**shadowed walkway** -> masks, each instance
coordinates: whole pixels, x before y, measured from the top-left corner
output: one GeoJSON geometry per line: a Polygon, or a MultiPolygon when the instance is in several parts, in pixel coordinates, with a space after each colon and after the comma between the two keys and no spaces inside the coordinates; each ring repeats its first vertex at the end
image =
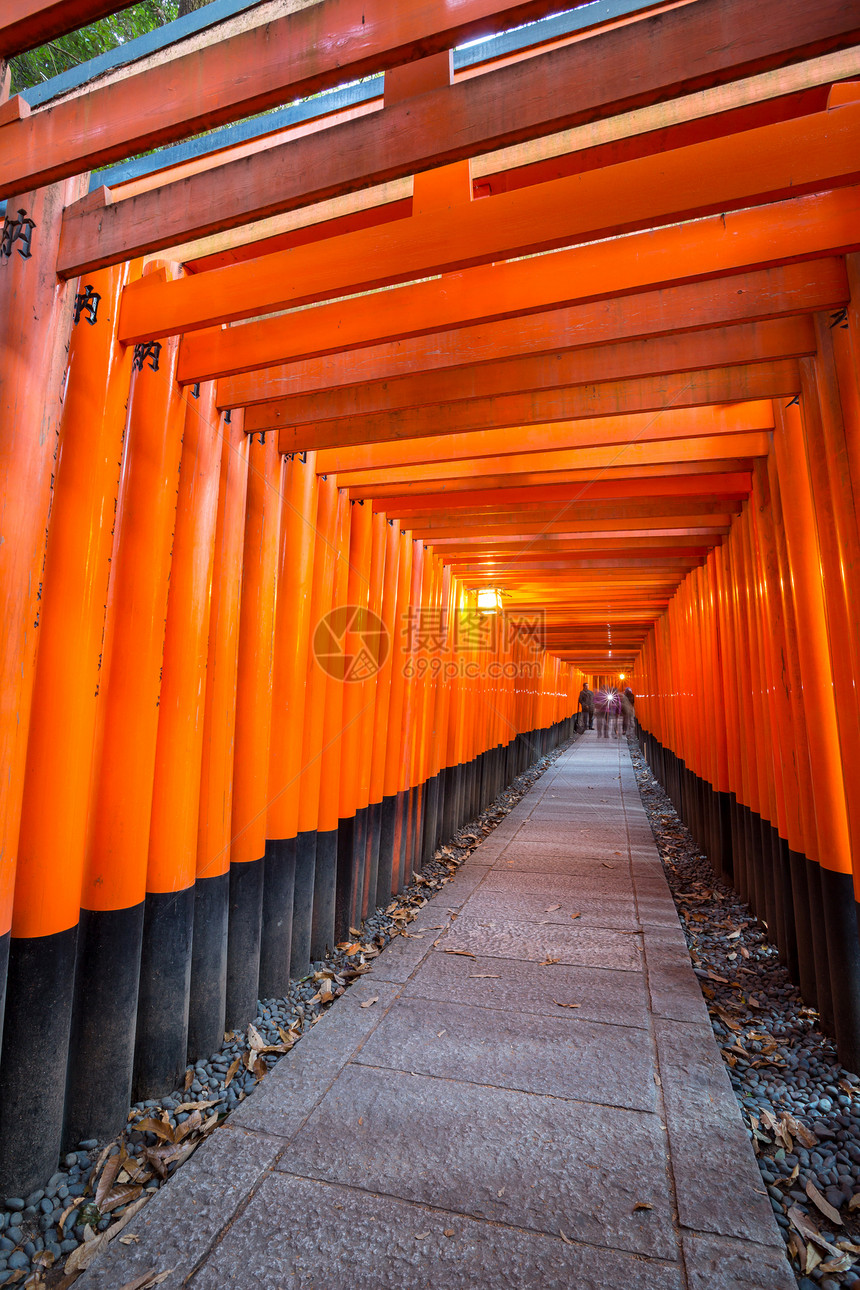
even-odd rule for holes
{"type": "Polygon", "coordinates": [[[372,975],[356,984],[148,1206],[128,1231],[141,1235],[139,1245],[111,1247],[79,1282],[83,1290],[115,1290],[143,1272],[172,1270],[163,1290],[189,1283],[196,1290],[249,1285],[268,1290],[357,1290],[510,1286],[658,1290],[791,1289],[795,1284],[712,1032],[623,742],[588,735],[560,758],[398,940],[377,961],[372,975]]]}

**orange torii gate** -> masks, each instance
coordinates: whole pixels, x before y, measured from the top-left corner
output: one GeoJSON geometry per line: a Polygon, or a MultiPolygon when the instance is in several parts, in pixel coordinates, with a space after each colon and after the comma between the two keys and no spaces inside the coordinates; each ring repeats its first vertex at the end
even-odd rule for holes
{"type": "MultiPolygon", "coordinates": [[[[763,0],[747,24],[743,0],[654,5],[547,49],[452,75],[450,46],[550,12],[539,0],[410,6],[325,0],[277,19],[123,71],[31,111],[21,97],[0,105],[0,193],[9,199],[0,257],[6,430],[0,437],[4,593],[0,946],[11,954],[0,1082],[0,1190],[30,1191],[50,1174],[63,1139],[112,1134],[135,1096],[160,1092],[251,1014],[259,993],[276,993],[408,881],[411,870],[534,758],[570,735],[582,679],[633,673],[642,741],[703,847],[774,931],[781,955],[851,1064],[860,1052],[860,964],[853,884],[860,875],[860,717],[835,695],[860,688],[860,634],[851,603],[860,547],[854,501],[860,466],[858,362],[858,17],[845,0],[763,0]],[[86,194],[77,172],[377,71],[386,87],[351,116],[239,146],[214,137],[212,154],[86,194]],[[502,603],[501,616],[481,613],[481,592],[502,603]],[[247,226],[295,211],[302,222],[247,226]]],[[[14,3],[0,21],[0,51],[118,6],[14,3]]]]}

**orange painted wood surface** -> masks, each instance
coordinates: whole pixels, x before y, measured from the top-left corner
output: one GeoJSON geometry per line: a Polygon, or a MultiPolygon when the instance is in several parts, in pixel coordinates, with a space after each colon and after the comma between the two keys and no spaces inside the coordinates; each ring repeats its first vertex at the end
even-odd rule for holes
{"type": "Polygon", "coordinates": [[[247,502],[250,441],[244,430],[241,414],[236,414],[229,423],[222,422],[220,481],[216,529],[206,679],[204,725],[197,848],[197,876],[202,879],[218,877],[229,870],[231,837],[239,633],[243,576],[245,515],[247,502]]]}
{"type": "MultiPolygon", "coordinates": [[[[800,387],[797,360],[787,360],[639,378],[487,399],[401,412],[387,416],[362,418],[280,430],[281,452],[333,448],[340,443],[346,445],[435,436],[440,430],[449,433],[520,426],[623,414],[794,395],[800,387]]],[[[246,418],[257,429],[272,427],[261,424],[261,408],[247,409],[246,418]]]]}
{"type": "Polygon", "coordinates": [[[186,401],[175,380],[176,344],[171,341],[161,350],[156,371],[148,359],[133,373],[126,428],[124,455],[108,592],[94,777],[89,810],[89,834],[81,897],[82,908],[98,911],[130,909],[144,900],[158,725],[158,705],[181,453],[186,401]]]}
{"type": "MultiPolygon", "coordinates": [[[[760,0],[752,16],[745,0],[697,0],[471,79],[306,138],[116,204],[96,213],[68,213],[59,268],[64,275],[165,247],[334,196],[618,112],[855,44],[860,36],[860,20],[851,0],[823,0],[813,7],[803,0],[760,0]]],[[[236,101],[237,64],[228,54],[210,81],[204,78],[199,64],[191,81],[177,80],[180,102],[190,100],[191,119],[213,125],[212,98],[225,105],[236,101]]],[[[38,173],[43,181],[50,159],[42,136],[21,130],[8,158],[8,174],[38,173]]],[[[103,159],[153,146],[153,133],[146,133],[136,86],[123,110],[135,139],[98,152],[103,159]]],[[[72,148],[94,165],[92,150],[99,143],[97,130],[91,143],[72,148]]],[[[166,125],[156,136],[163,141],[190,129],[187,124],[171,134],[166,125]]],[[[181,106],[161,109],[169,121],[182,115],[181,106]]],[[[56,153],[65,159],[70,141],[57,139],[56,153]]],[[[83,141],[87,130],[76,122],[71,135],[83,141]]],[[[235,117],[253,110],[246,98],[235,117]]],[[[150,80],[144,93],[158,97],[150,80]]],[[[81,157],[70,169],[84,166],[81,157]]]]}
{"type": "Polygon", "coordinates": [[[212,384],[201,387],[198,398],[187,396],[163,652],[147,873],[147,892],[177,892],[192,886],[195,880],[205,714],[205,701],[213,570],[221,468],[221,418],[216,409],[212,384]]]}
{"type": "Polygon", "coordinates": [[[119,335],[126,343],[152,339],[405,281],[656,226],[855,182],[860,174],[860,103],[840,108],[580,174],[473,202],[468,164],[442,169],[444,191],[450,196],[444,207],[419,208],[420,181],[430,176],[416,176],[411,218],[186,277],[178,283],[135,282],[124,293],[119,335]]]}
{"type": "Polygon", "coordinates": [[[416,0],[405,6],[394,0],[324,0],[316,3],[122,77],[106,85],[69,98],[34,115],[32,126],[5,139],[0,168],[0,196],[7,196],[15,176],[31,176],[34,183],[43,184],[172,142],[435,52],[476,36],[486,35],[552,11],[552,0],[521,0],[509,5],[493,0],[466,0],[454,10],[443,0],[416,0]]]}
{"type": "Polygon", "coordinates": [[[496,266],[480,266],[428,281],[221,329],[204,330],[182,337],[179,380],[189,382],[267,367],[290,360],[326,354],[571,303],[623,295],[787,261],[844,252],[860,247],[860,188],[850,187],[660,229],[496,266]]]}
{"type": "Polygon", "coordinates": [[[28,742],[12,933],[18,937],[50,935],[75,926],[79,918],[82,876],[86,845],[106,601],[113,546],[114,517],[121,466],[132,352],[117,342],[115,330],[122,288],[129,272],[141,272],[140,262],[95,274],[90,284],[100,296],[97,325],[88,325],[85,314],[73,329],[42,587],[35,681],[28,742]]]}
{"type": "MultiPolygon", "coordinates": [[[[814,325],[809,315],[700,330],[540,356],[487,363],[332,392],[324,391],[277,401],[262,415],[276,415],[280,424],[292,427],[444,405],[533,392],[689,370],[716,368],[812,355],[816,348],[814,325]]],[[[248,419],[251,424],[258,412],[249,408],[248,419]]]]}
{"type": "Polygon", "coordinates": [[[629,414],[543,425],[517,426],[515,434],[506,429],[469,432],[460,435],[440,434],[433,438],[397,441],[327,450],[316,456],[317,471],[325,475],[338,467],[348,472],[368,471],[367,482],[379,482],[379,467],[409,466],[442,461],[457,463],[472,458],[493,458],[479,469],[479,473],[507,471],[504,456],[557,449],[629,442],[741,433],[774,428],[771,400],[757,400],[696,409],[671,407],[658,413],[629,414]]]}
{"type": "Polygon", "coordinates": [[[525,357],[558,354],[571,350],[705,327],[716,327],[838,307],[848,303],[849,291],[844,259],[834,257],[781,265],[607,299],[520,315],[513,318],[453,329],[252,371],[217,382],[218,407],[234,407],[321,392],[331,398],[341,391],[436,372],[455,373],[458,368],[525,357]]]}

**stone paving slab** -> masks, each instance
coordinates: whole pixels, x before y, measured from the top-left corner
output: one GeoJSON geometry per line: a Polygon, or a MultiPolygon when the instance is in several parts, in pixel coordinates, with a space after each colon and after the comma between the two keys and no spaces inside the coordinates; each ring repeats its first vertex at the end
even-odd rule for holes
{"type": "Polygon", "coordinates": [[[556,1017],[562,1004],[577,1003],[577,1009],[566,1009],[578,1019],[646,1028],[648,1024],[648,1005],[644,974],[561,964],[542,967],[536,962],[479,957],[475,959],[434,953],[423,962],[404,989],[404,997],[422,997],[493,1008],[517,1008],[530,1013],[556,1017]]]}
{"type": "Polygon", "coordinates": [[[598,857],[580,855],[570,847],[544,842],[520,843],[519,839],[502,853],[494,868],[527,872],[578,875],[592,873],[596,864],[610,871],[614,868],[627,868],[626,856],[598,857]]]}
{"type": "MultiPolygon", "coordinates": [[[[578,913],[589,925],[627,931],[639,930],[635,904],[631,896],[619,890],[582,881],[575,884],[573,897],[564,901],[558,909],[560,893],[550,890],[549,895],[524,891],[520,893],[485,884],[469,903],[469,915],[479,921],[498,919],[507,916],[518,921],[531,921],[540,925],[555,923],[569,926],[572,913],[578,913]]],[[[503,875],[514,878],[517,874],[503,875]]]]}
{"type": "Polygon", "coordinates": [[[397,1000],[355,1058],[361,1064],[493,1086],[646,1111],[657,1111],[651,1040],[646,1031],[575,1020],[570,1010],[558,1010],[556,1016],[530,1016],[522,1010],[503,1011],[414,997],[397,1000]]]}
{"type": "Polygon", "coordinates": [[[440,945],[440,952],[468,951],[476,955],[537,961],[552,958],[560,962],[639,972],[642,968],[641,952],[634,934],[587,926],[548,924],[542,927],[534,923],[497,920],[478,921],[463,915],[452,927],[440,945]]]}
{"type": "Polygon", "coordinates": [[[287,1139],[298,1130],[360,1045],[380,1021],[385,1009],[398,994],[397,987],[378,980],[365,979],[356,983],[315,1028],[281,1061],[273,1068],[260,1085],[231,1115],[229,1124],[287,1139]],[[360,1003],[378,997],[378,1003],[364,1010],[360,1003]]]}
{"type": "MultiPolygon", "coordinates": [[[[480,863],[476,860],[473,864],[468,866],[464,865],[458,870],[451,882],[445,886],[440,894],[440,900],[446,907],[459,908],[465,903],[490,871],[493,861],[485,856],[480,863]]],[[[478,848],[475,854],[481,850],[478,848]]]]}
{"type": "Polygon", "coordinates": [[[587,735],[562,757],[376,961],[371,972],[347,991],[127,1228],[137,1244],[114,1243],[79,1280],[80,1290],[116,1290],[139,1275],[166,1272],[165,1290],[256,1286],[266,1290],[520,1290],[791,1290],[794,1282],[714,1038],[624,743],[587,735]]]}
{"type": "Polygon", "coordinates": [[[548,1236],[503,1227],[400,1200],[277,1173],[266,1180],[251,1201],[242,1224],[233,1227],[204,1270],[191,1281],[192,1290],[222,1290],[226,1286],[253,1286],[258,1290],[429,1290],[472,1290],[476,1287],[506,1287],[538,1290],[683,1290],[678,1264],[651,1263],[611,1250],[565,1243],[559,1235],[548,1236]],[[285,1215],[301,1214],[300,1222],[284,1222],[285,1215]]]}
{"type": "Polygon", "coordinates": [[[739,1238],[784,1249],[739,1110],[715,1042],[704,1026],[658,1020],[654,1021],[680,1221],[688,1229],[739,1238]]]}
{"type": "Polygon", "coordinates": [[[325,1099],[279,1159],[277,1169],[389,1195],[535,1231],[556,1234],[561,1227],[572,1238],[602,1246],[611,1232],[613,1247],[672,1261],[676,1252],[666,1172],[665,1138],[656,1115],[390,1071],[350,1066],[343,1071],[325,1099]],[[633,1211],[636,1201],[656,1203],[652,1211],[633,1211]]]}
{"type": "Polygon", "coordinates": [[[710,1026],[706,1004],[698,982],[690,970],[690,958],[685,942],[679,944],[660,935],[661,929],[646,927],[643,931],[649,995],[653,1016],[710,1026]]]}
{"type": "Polygon", "coordinates": [[[753,1290],[797,1290],[797,1283],[790,1266],[782,1250],[756,1245],[735,1239],[725,1239],[697,1233],[683,1233],[682,1244],[689,1277],[689,1290],[753,1290]]]}

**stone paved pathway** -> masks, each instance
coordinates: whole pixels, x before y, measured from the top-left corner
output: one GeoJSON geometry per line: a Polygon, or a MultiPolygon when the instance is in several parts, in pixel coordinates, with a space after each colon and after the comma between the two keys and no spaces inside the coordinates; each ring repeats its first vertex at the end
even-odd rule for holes
{"type": "Polygon", "coordinates": [[[83,1290],[116,1290],[143,1272],[172,1270],[161,1290],[253,1287],[270,1290],[479,1290],[485,1287],[597,1290],[793,1290],[795,1284],[715,1042],[623,742],[588,734],[557,761],[443,890],[376,962],[373,973],[351,989],[128,1227],[140,1243],[109,1249],[77,1284],[83,1290]]]}

